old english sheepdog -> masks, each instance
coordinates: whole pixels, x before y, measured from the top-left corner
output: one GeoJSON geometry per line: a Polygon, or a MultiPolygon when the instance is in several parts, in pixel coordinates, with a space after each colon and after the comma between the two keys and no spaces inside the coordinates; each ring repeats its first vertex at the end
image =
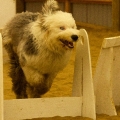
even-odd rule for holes
{"type": "Polygon", "coordinates": [[[11,67],[10,68],[10,72],[9,74],[12,79],[13,86],[12,89],[16,95],[16,98],[37,98],[46,93],[50,88],[52,84],[54,78],[56,77],[57,73],[65,67],[69,60],[71,52],[74,47],[74,42],[76,42],[79,38],[79,30],[77,30],[74,18],[72,16],[70,13],[62,12],[59,8],[58,4],[56,0],[47,0],[43,6],[41,12],[42,13],[36,13],[26,12],[18,14],[5,26],[2,32],[3,42],[3,44],[8,53],[10,60],[11,67]]]}

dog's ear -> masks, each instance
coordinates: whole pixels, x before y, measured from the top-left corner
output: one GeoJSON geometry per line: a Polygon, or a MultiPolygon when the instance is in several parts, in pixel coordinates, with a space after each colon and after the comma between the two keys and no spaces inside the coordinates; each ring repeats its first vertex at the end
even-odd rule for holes
{"type": "Polygon", "coordinates": [[[55,13],[55,12],[60,10],[58,4],[59,3],[55,0],[47,0],[43,7],[42,8],[42,15],[46,15],[44,16],[49,15],[55,13]]]}
{"type": "Polygon", "coordinates": [[[47,28],[49,28],[47,23],[46,22],[46,16],[47,18],[50,14],[51,15],[60,10],[58,4],[56,0],[47,0],[42,8],[41,14],[39,14],[37,21],[40,25],[42,31],[43,29],[45,31],[49,29],[47,28]]]}

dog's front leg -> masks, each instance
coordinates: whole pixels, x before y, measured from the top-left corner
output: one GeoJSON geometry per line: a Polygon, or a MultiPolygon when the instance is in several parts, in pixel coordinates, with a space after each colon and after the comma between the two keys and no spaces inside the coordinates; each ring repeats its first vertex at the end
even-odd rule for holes
{"type": "Polygon", "coordinates": [[[37,70],[31,67],[23,67],[23,69],[26,79],[28,83],[27,87],[27,91],[28,97],[33,98],[37,98],[41,97],[41,95],[45,94],[50,88],[52,84],[52,82],[55,76],[55,74],[49,74],[45,73],[47,74],[42,74],[37,70]]]}

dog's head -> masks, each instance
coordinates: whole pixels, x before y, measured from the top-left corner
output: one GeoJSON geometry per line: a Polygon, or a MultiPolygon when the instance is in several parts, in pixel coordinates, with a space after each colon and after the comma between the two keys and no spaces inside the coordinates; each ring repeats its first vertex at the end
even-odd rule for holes
{"type": "Polygon", "coordinates": [[[62,50],[71,50],[74,46],[74,42],[76,42],[79,38],[79,32],[76,28],[75,20],[74,19],[70,13],[63,12],[59,10],[58,3],[54,0],[47,0],[47,1],[44,5],[42,9],[42,11],[38,19],[40,25],[41,31],[44,35],[45,41],[44,41],[50,49],[51,50],[60,52],[58,51],[62,50]]]}

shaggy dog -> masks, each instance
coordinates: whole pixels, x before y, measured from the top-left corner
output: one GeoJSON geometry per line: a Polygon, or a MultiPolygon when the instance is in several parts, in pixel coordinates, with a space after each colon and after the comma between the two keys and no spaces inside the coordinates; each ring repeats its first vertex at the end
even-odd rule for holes
{"type": "Polygon", "coordinates": [[[33,98],[37,98],[46,93],[50,88],[54,79],[58,72],[64,68],[68,62],[72,50],[74,46],[74,42],[76,42],[79,38],[79,32],[76,28],[76,26],[75,21],[70,13],[63,12],[59,10],[58,3],[54,0],[47,0],[42,9],[41,13],[34,13],[28,12],[17,14],[5,27],[2,32],[4,46],[8,53],[10,60],[11,67],[10,70],[10,76],[12,79],[13,86],[12,88],[15,94],[16,94],[16,98],[25,98],[29,97],[33,98]]]}

